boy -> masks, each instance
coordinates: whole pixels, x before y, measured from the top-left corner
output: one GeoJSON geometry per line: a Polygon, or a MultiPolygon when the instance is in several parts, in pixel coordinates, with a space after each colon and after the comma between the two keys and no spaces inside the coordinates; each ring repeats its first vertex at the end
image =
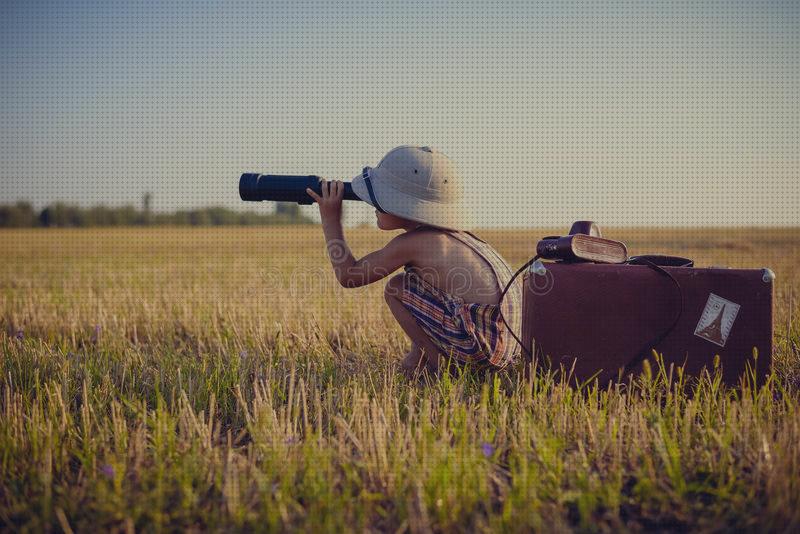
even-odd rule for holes
{"type": "Polygon", "coordinates": [[[451,162],[445,155],[428,147],[401,146],[390,151],[375,168],[366,167],[351,185],[356,195],[376,208],[377,224],[383,230],[405,230],[382,248],[356,261],[345,242],[341,222],[341,205],[344,189],[342,181],[322,182],[320,196],[308,188],[308,193],[318,204],[329,255],[337,279],[345,287],[359,287],[385,278],[402,266],[406,271],[389,279],[385,289],[385,299],[393,315],[413,343],[402,363],[403,371],[411,377],[424,366],[436,373],[451,359],[460,364],[472,363],[482,367],[503,368],[516,358],[520,349],[508,331],[509,327],[519,333],[521,309],[521,288],[518,282],[512,285],[500,305],[500,296],[512,273],[507,264],[491,246],[469,233],[462,231],[465,225],[460,181],[451,162]]]}

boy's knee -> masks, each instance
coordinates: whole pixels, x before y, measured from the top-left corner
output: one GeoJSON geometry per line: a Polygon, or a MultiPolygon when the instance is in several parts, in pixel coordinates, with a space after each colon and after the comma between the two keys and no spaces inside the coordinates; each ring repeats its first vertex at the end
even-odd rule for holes
{"type": "Polygon", "coordinates": [[[387,283],[384,290],[384,296],[387,301],[391,299],[399,299],[400,296],[403,290],[404,280],[404,275],[399,274],[390,278],[387,283]]]}

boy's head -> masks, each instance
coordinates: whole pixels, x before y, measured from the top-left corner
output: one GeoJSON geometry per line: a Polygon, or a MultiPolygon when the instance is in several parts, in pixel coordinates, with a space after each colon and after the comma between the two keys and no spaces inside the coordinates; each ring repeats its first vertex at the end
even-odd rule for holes
{"type": "Polygon", "coordinates": [[[363,200],[375,207],[378,212],[378,226],[385,230],[412,227],[421,223],[451,229],[463,229],[467,227],[466,213],[463,204],[462,184],[455,167],[446,155],[429,147],[404,146],[390,150],[375,168],[367,167],[352,182],[353,191],[363,200]]]}

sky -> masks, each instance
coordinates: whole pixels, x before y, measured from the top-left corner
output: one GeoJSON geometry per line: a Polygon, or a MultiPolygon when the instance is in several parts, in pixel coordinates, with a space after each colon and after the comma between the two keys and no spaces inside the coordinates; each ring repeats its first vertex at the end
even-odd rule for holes
{"type": "MultiPolygon", "coordinates": [[[[310,174],[348,180],[396,146],[406,144],[435,146],[456,162],[476,226],[565,226],[577,219],[593,219],[604,225],[800,225],[800,2],[616,1],[555,2],[337,1],[73,1],[3,0],[0,5],[0,203],[29,199],[37,208],[58,200],[81,205],[139,205],[144,192],[152,192],[154,209],[165,211],[211,205],[270,211],[270,203],[246,204],[237,197],[240,173],[310,174]]],[[[347,203],[347,224],[374,222],[373,210],[361,203],[347,203]]]]}

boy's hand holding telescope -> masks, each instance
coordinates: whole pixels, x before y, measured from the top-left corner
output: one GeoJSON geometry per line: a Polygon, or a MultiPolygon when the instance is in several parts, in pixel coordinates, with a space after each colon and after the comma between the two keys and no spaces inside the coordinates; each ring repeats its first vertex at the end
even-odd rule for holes
{"type": "Polygon", "coordinates": [[[344,195],[344,184],[341,180],[327,181],[323,179],[320,182],[321,194],[319,195],[310,188],[306,188],[306,192],[317,203],[322,221],[323,228],[332,225],[341,225],[342,202],[344,195]]]}

